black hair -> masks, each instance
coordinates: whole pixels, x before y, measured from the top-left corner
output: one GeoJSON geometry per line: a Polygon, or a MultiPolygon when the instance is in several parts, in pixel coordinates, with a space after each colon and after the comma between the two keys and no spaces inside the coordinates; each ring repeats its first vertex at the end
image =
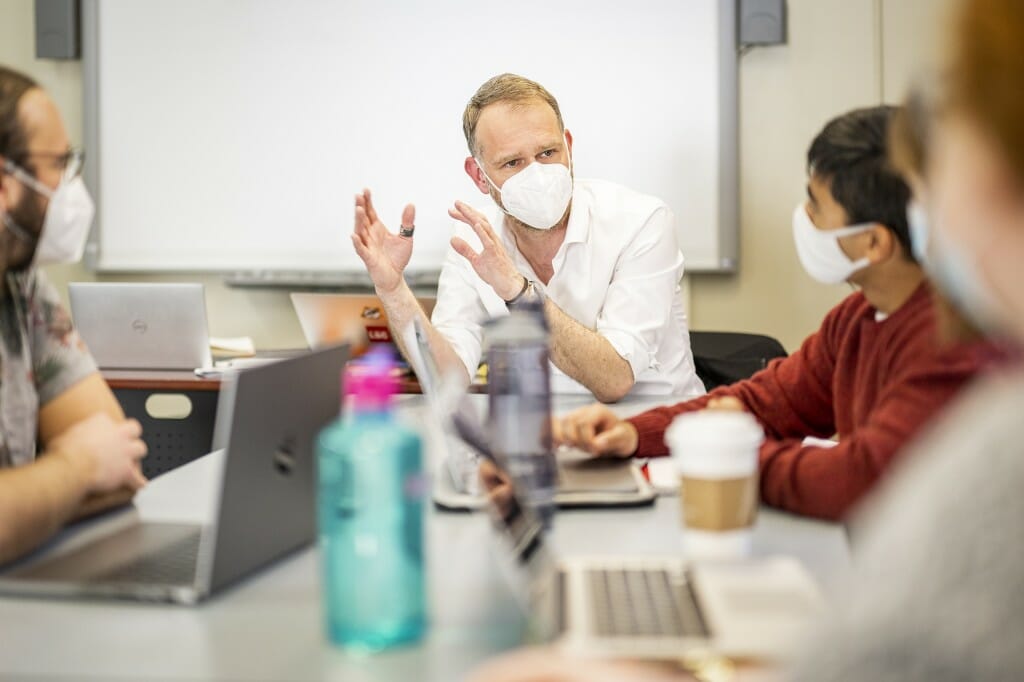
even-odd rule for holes
{"type": "Polygon", "coordinates": [[[23,95],[28,91],[38,86],[36,82],[27,76],[18,72],[0,65],[0,155],[22,166],[27,158],[27,137],[18,116],[18,105],[23,95]]]}
{"type": "Polygon", "coordinates": [[[905,258],[914,262],[906,214],[907,205],[911,197],[911,191],[903,178],[891,164],[888,153],[889,127],[898,109],[892,106],[878,106],[853,110],[829,121],[813,141],[807,153],[807,173],[828,183],[833,198],[845,211],[851,225],[874,222],[882,224],[894,234],[901,245],[905,258]]]}

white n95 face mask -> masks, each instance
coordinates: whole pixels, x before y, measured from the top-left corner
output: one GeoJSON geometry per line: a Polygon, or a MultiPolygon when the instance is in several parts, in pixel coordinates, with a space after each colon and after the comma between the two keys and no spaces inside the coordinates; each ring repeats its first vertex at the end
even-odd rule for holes
{"type": "Polygon", "coordinates": [[[73,263],[81,260],[95,212],[94,204],[81,178],[77,177],[69,182],[62,182],[51,195],[35,257],[35,263],[40,265],[73,263]]]}
{"type": "Polygon", "coordinates": [[[483,162],[476,160],[485,178],[498,193],[505,212],[531,227],[540,230],[545,230],[553,228],[565,214],[571,200],[573,189],[571,170],[572,160],[570,155],[569,168],[559,163],[542,163],[534,160],[525,168],[505,181],[504,185],[500,188],[492,181],[483,169],[483,162]]]}
{"type": "MultiPolygon", "coordinates": [[[[39,265],[75,263],[82,257],[95,211],[94,204],[81,178],[77,176],[70,180],[62,180],[56,190],[52,190],[29,173],[13,163],[7,162],[4,168],[25,185],[49,199],[40,235],[35,236],[33,263],[39,265]]],[[[23,226],[19,226],[19,232],[26,235],[30,234],[23,226]]]]}
{"type": "Polygon", "coordinates": [[[795,244],[802,265],[810,276],[821,283],[836,284],[846,281],[852,274],[868,266],[871,262],[866,257],[853,261],[842,251],[837,239],[873,229],[873,224],[856,225],[832,230],[820,230],[815,227],[806,210],[804,203],[800,203],[794,211],[792,225],[795,244]]]}

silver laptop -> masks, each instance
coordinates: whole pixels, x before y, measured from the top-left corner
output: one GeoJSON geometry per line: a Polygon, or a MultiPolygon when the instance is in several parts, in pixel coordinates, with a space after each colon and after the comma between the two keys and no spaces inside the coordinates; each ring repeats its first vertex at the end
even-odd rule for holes
{"type": "Polygon", "coordinates": [[[69,297],[73,319],[77,329],[101,369],[128,369],[191,370],[212,365],[210,350],[204,291],[202,284],[190,283],[69,283],[69,297]]]}
{"type": "Polygon", "coordinates": [[[502,564],[527,615],[530,639],[565,647],[579,655],[674,661],[688,656],[707,655],[782,661],[796,651],[806,628],[823,607],[817,584],[796,560],[782,556],[729,562],[689,563],[680,557],[579,557],[559,559],[548,549],[542,524],[528,513],[512,476],[495,461],[489,459],[482,465],[491,513],[507,561],[502,564]]]}
{"type": "Polygon", "coordinates": [[[320,429],[338,416],[341,403],[339,376],[348,357],[348,347],[338,346],[226,376],[220,392],[215,442],[227,444],[215,522],[211,525],[133,522],[59,556],[30,557],[0,575],[0,593],[38,596],[103,597],[195,603],[269,563],[309,544],[315,537],[315,483],[314,440],[320,429]]]}
{"type": "MultiPolygon", "coordinates": [[[[479,452],[462,441],[452,427],[453,414],[458,411],[465,426],[482,434],[484,430],[478,422],[479,418],[462,387],[455,389],[440,374],[434,362],[426,329],[417,317],[413,326],[415,342],[406,339],[405,345],[415,356],[411,360],[430,410],[432,422],[428,427],[435,445],[445,452],[443,470],[434,478],[433,499],[438,506],[449,509],[482,509],[487,502],[477,484],[478,478],[479,452]]],[[[598,459],[576,448],[561,447],[556,450],[558,486],[554,501],[561,508],[592,507],[622,507],[650,505],[656,500],[657,493],[634,462],[617,458],[598,459]]],[[[474,446],[479,449],[487,449],[482,435],[474,446]]]]}

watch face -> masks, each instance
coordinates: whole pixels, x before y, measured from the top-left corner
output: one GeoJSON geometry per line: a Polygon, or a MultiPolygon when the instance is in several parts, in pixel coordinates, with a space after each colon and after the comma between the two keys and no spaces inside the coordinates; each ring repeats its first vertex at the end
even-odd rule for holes
{"type": "Polygon", "coordinates": [[[544,294],[541,288],[537,286],[534,281],[530,281],[528,294],[532,301],[543,303],[544,301],[544,294]]]}
{"type": "Polygon", "coordinates": [[[545,304],[545,296],[543,290],[534,281],[528,280],[527,285],[519,295],[514,299],[505,303],[509,310],[527,310],[541,312],[545,304]]]}

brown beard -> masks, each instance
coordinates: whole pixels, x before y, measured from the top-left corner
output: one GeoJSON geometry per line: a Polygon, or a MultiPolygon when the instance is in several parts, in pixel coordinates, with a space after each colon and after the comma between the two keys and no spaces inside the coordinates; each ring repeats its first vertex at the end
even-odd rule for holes
{"type": "Polygon", "coordinates": [[[23,271],[31,265],[34,259],[45,216],[45,212],[30,193],[26,192],[22,199],[3,219],[3,238],[2,243],[4,264],[7,271],[23,271]],[[8,222],[15,223],[13,227],[8,222]]]}

